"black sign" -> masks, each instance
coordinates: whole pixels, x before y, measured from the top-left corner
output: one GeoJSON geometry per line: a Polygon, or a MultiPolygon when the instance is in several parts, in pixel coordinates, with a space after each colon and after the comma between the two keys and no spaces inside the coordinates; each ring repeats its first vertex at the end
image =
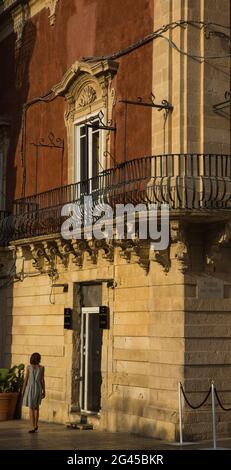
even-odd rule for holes
{"type": "Polygon", "coordinates": [[[72,309],[70,308],[64,308],[64,328],[67,329],[71,329],[72,327],[72,309]]]}
{"type": "Polygon", "coordinates": [[[109,307],[107,306],[100,306],[99,309],[99,328],[104,329],[109,329],[109,307]]]}

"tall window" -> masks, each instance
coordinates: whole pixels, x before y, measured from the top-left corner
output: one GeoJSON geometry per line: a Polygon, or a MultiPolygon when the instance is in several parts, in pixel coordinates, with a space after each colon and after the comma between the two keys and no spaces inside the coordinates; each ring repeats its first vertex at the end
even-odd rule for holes
{"type": "Polygon", "coordinates": [[[85,123],[81,123],[76,126],[75,139],[76,137],[75,174],[76,182],[81,181],[83,190],[84,192],[85,183],[86,181],[86,190],[92,190],[97,188],[97,176],[102,169],[101,161],[102,147],[102,135],[100,129],[98,129],[99,121],[97,118],[86,124],[92,125],[88,127],[85,123]]]}

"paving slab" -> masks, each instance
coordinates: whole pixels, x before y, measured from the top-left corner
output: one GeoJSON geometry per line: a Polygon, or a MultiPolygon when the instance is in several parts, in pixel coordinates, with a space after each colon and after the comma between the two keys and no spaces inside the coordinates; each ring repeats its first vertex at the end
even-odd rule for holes
{"type": "MultiPolygon", "coordinates": [[[[44,422],[39,423],[39,431],[34,434],[29,434],[28,431],[30,427],[28,421],[17,420],[0,422],[0,450],[136,450],[180,450],[179,446],[167,443],[162,441],[147,437],[142,437],[127,433],[113,433],[94,430],[81,430],[68,428],[64,425],[44,422]]],[[[209,441],[201,443],[183,447],[182,450],[195,449],[212,448],[212,443],[209,441]]],[[[231,439],[218,440],[218,447],[231,449],[231,439]]]]}

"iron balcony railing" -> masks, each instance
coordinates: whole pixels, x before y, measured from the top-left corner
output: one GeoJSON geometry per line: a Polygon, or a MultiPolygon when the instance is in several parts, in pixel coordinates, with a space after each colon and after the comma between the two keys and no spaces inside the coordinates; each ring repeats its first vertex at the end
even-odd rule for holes
{"type": "Polygon", "coordinates": [[[3,210],[0,209],[0,221],[4,220],[4,219],[10,215],[9,211],[3,210]]]}
{"type": "Polygon", "coordinates": [[[65,217],[60,216],[62,208],[65,204],[79,202],[82,206],[85,196],[92,195],[93,206],[102,203],[110,204],[114,208],[117,203],[147,204],[154,203],[159,205],[164,203],[169,204],[171,210],[196,210],[231,209],[231,155],[197,154],[173,154],[171,155],[147,156],[122,163],[113,168],[104,171],[95,177],[85,181],[67,185],[27,197],[19,199],[14,202],[14,210],[10,220],[4,222],[2,230],[10,232],[11,239],[19,239],[59,232],[65,217]]]}

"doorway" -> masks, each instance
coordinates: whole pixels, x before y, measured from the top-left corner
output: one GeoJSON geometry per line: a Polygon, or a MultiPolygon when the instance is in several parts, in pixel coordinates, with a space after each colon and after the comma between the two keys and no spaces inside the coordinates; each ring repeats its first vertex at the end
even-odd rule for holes
{"type": "Polygon", "coordinates": [[[80,356],[81,360],[81,369],[80,373],[81,377],[80,396],[80,405],[81,411],[92,413],[96,413],[99,412],[101,403],[101,385],[102,381],[101,368],[102,346],[102,329],[99,328],[99,307],[82,307],[81,312],[81,352],[80,356]]]}

